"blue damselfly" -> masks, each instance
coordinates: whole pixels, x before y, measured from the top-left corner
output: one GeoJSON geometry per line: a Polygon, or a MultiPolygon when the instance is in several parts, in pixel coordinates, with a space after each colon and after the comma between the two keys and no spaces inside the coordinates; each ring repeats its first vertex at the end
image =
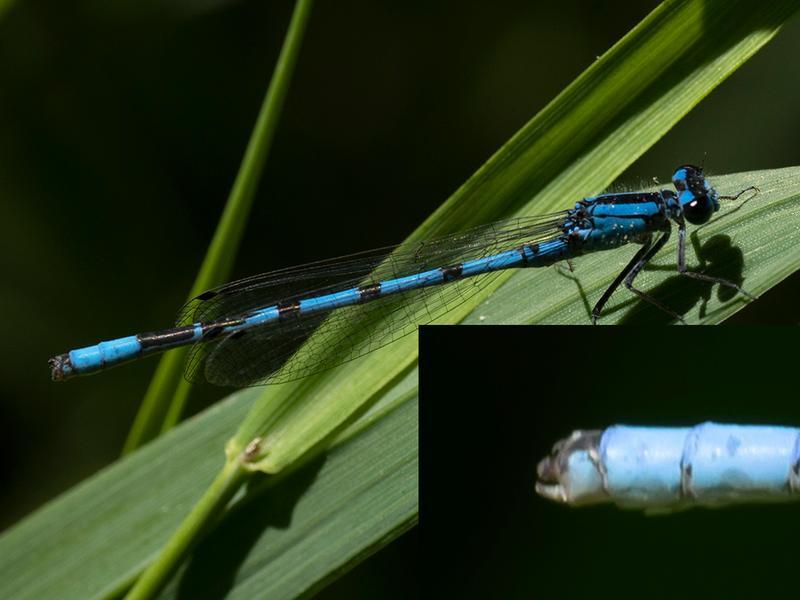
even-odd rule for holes
{"type": "Polygon", "coordinates": [[[722,199],[737,199],[751,187],[732,196],[720,196],[696,166],[683,165],[673,173],[674,191],[610,193],[579,200],[572,209],[549,215],[498,222],[415,245],[388,248],[271,272],[230,283],[201,294],[182,307],[176,328],[124,337],[68,352],[50,359],[52,379],[59,380],[95,372],[121,363],[180,346],[193,345],[186,369],[187,379],[203,378],[218,385],[244,386],[291,381],[348,361],[386,344],[441,316],[480,290],[496,273],[505,269],[543,267],[592,252],[610,249],[632,242],[642,245],[594,306],[589,319],[596,322],[609,298],[621,284],[643,299],[681,321],[680,315],[633,285],[638,274],[668,240],[675,224],[678,230],[678,272],[697,280],[724,285],[752,298],[735,282],[688,270],[685,258],[686,222],[696,225],[707,223],[722,199]],[[309,341],[313,347],[298,355],[295,350],[324,323],[324,328],[309,341]]]}

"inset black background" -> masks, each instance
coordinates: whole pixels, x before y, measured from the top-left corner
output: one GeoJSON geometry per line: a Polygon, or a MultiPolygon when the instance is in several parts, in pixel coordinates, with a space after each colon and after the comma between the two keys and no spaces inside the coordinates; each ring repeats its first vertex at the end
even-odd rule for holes
{"type": "Polygon", "coordinates": [[[800,413],[793,388],[797,370],[797,330],[785,328],[672,328],[655,331],[641,328],[565,327],[424,327],[420,339],[421,481],[420,541],[423,553],[421,577],[433,597],[485,598],[606,597],[628,598],[773,597],[785,592],[796,569],[797,524],[800,520],[800,503],[718,509],[694,509],[668,516],[647,516],[610,505],[572,509],[537,497],[534,491],[537,461],[548,453],[553,443],[576,429],[602,428],[617,423],[685,426],[707,421],[800,425],[800,413]]]}

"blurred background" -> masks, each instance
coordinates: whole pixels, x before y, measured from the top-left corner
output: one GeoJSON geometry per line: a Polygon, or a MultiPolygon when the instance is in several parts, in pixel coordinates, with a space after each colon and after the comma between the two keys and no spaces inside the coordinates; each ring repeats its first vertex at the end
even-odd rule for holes
{"type": "MultiPolygon", "coordinates": [[[[151,360],[61,386],[48,381],[48,357],[96,341],[170,325],[194,278],[235,175],[280,48],[293,3],[236,0],[0,1],[0,202],[3,218],[0,254],[3,352],[0,368],[0,528],[4,528],[116,458],[157,361],[151,360]]],[[[399,242],[531,117],[659,3],[654,1],[604,3],[598,0],[562,0],[558,3],[400,2],[343,0],[315,5],[284,111],[233,278],[399,242]]],[[[657,177],[666,182],[676,164],[704,161],[711,174],[800,165],[800,87],[795,63],[800,51],[800,21],[794,19],[768,46],[734,74],[618,180],[633,187],[657,177]]],[[[401,551],[413,557],[417,534],[411,533],[371,559],[339,585],[353,593],[362,582],[406,581],[401,551]]],[[[800,277],[794,276],[736,316],[733,322],[797,323],[800,277]]],[[[204,389],[191,410],[228,392],[204,389]]]]}

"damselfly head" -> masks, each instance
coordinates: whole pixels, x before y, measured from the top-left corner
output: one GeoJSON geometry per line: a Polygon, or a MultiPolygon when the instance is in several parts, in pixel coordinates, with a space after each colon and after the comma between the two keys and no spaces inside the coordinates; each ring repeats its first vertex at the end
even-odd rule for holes
{"type": "Polygon", "coordinates": [[[692,165],[684,165],[675,170],[672,178],[674,186],[678,192],[678,197],[686,220],[693,224],[702,224],[708,221],[713,213],[719,209],[718,195],[715,189],[705,179],[702,168],[692,165]]]}

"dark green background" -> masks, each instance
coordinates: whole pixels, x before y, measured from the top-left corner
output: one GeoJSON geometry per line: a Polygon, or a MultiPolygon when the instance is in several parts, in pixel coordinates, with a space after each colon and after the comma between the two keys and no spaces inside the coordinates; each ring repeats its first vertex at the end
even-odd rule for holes
{"type": "MultiPolygon", "coordinates": [[[[115,459],[156,362],[145,361],[92,378],[59,385],[49,383],[46,362],[51,355],[101,340],[169,325],[196,273],[235,174],[280,47],[292,7],[290,2],[155,0],[113,2],[16,1],[0,18],[0,178],[3,351],[0,367],[1,528],[115,459]]],[[[375,2],[320,2],[316,6],[234,277],[398,242],[483,163],[511,135],[658,3],[563,0],[557,3],[375,2]]],[[[795,19],[773,42],[718,89],[619,180],[633,187],[656,176],[665,182],[676,164],[702,161],[713,174],[800,164],[800,92],[795,61],[800,51],[800,23],[795,19]]],[[[795,323],[800,291],[796,277],[739,314],[738,321],[795,323]]],[[[210,400],[224,393],[213,389],[202,393],[210,400]]]]}

